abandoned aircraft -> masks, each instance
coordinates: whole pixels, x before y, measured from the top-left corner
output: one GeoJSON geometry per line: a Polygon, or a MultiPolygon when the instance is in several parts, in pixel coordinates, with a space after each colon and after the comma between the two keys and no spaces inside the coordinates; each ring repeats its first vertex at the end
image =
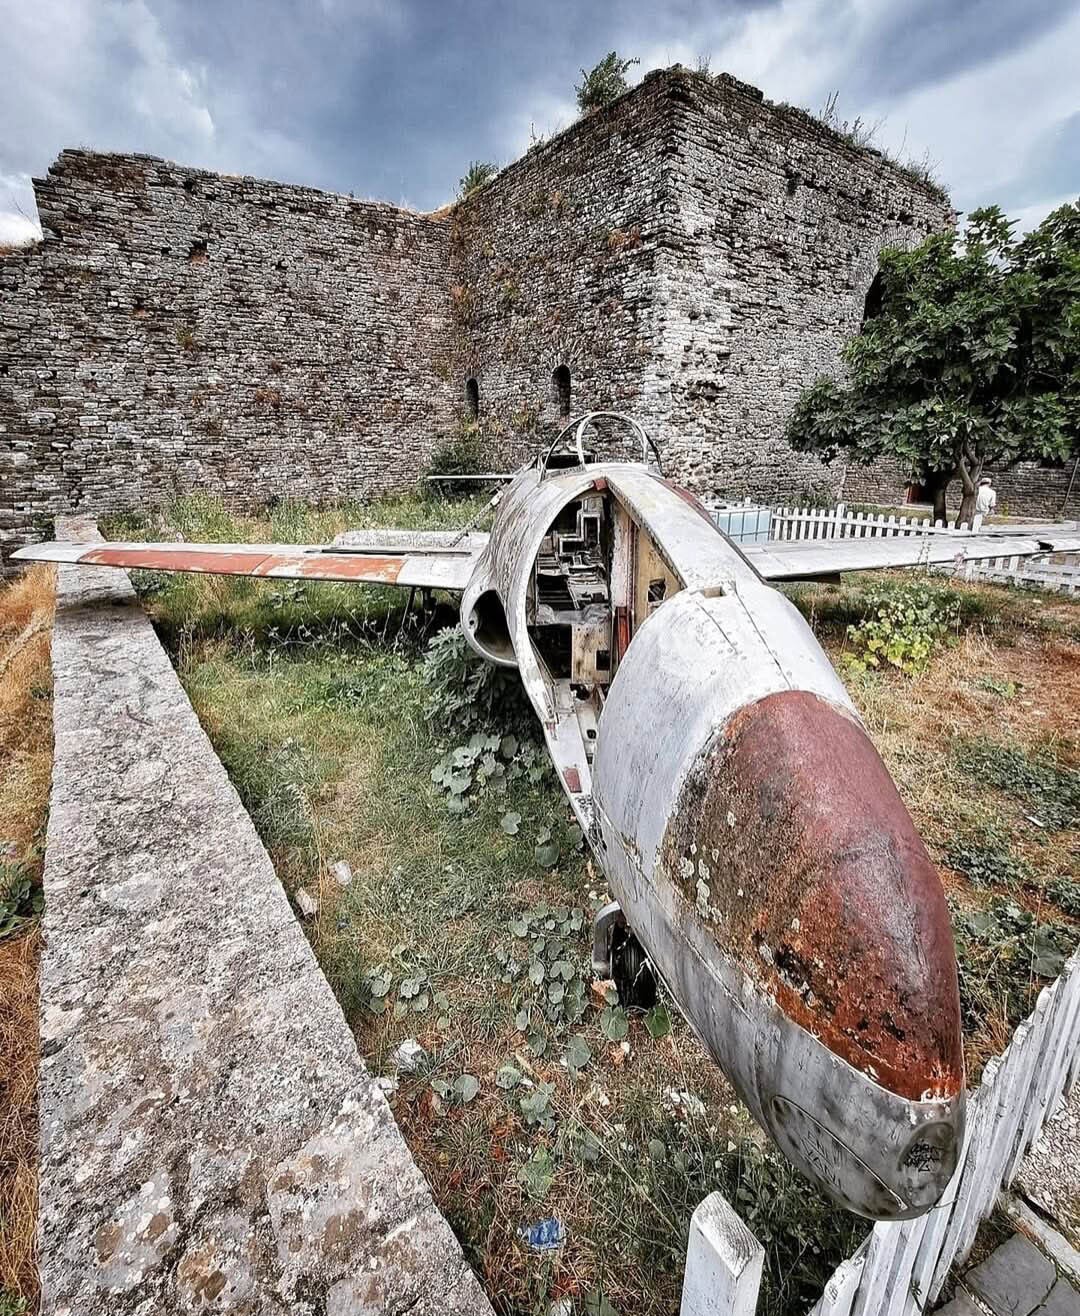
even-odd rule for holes
{"type": "Polygon", "coordinates": [[[594,964],[630,1004],[647,1002],[652,966],[751,1112],[790,1160],[840,1204],[871,1219],[911,1218],[935,1205],[953,1173],[963,1132],[965,1092],[955,952],[945,900],[936,870],[844,687],[799,611],[768,581],[821,578],[843,571],[1080,549],[1080,541],[986,535],[792,542],[738,546],[720,532],[696,498],[663,477],[659,453],[636,419],[600,411],[577,418],[493,500],[497,508],[491,533],[351,532],[324,546],[156,543],[38,544],[18,551],[17,559],[309,580],[364,582],[461,592],[461,624],[470,646],[493,663],[517,668],[541,723],[559,778],[617,903],[602,911],[595,928],[594,964]],[[601,426],[626,427],[641,445],[640,461],[593,460],[584,443],[601,426]]]}

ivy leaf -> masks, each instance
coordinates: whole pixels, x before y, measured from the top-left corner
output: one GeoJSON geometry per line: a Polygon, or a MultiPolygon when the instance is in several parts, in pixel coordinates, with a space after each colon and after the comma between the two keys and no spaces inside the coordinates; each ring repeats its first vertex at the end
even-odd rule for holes
{"type": "Polygon", "coordinates": [[[646,1029],[652,1039],[657,1040],[669,1034],[672,1027],[670,1016],[666,1006],[662,1004],[658,1004],[645,1014],[644,1022],[646,1029]]]}
{"type": "Polygon", "coordinates": [[[529,980],[535,985],[539,985],[543,983],[545,975],[545,966],[539,961],[534,961],[530,964],[529,971],[529,980]]]}
{"type": "Polygon", "coordinates": [[[628,1034],[628,1020],[625,1010],[618,1006],[608,1006],[601,1012],[600,1021],[601,1030],[606,1038],[613,1042],[621,1042],[628,1034]]]}
{"type": "Polygon", "coordinates": [[[575,1072],[587,1065],[592,1058],[592,1052],[581,1035],[574,1035],[569,1041],[566,1052],[566,1059],[568,1068],[575,1072]]]}
{"type": "Polygon", "coordinates": [[[558,862],[559,854],[558,846],[552,842],[548,841],[536,846],[534,852],[535,862],[542,868],[552,868],[558,862]]]}
{"type": "Polygon", "coordinates": [[[518,754],[519,743],[517,737],[510,733],[502,738],[499,746],[499,750],[503,757],[508,761],[512,760],[518,754]]]}
{"type": "Polygon", "coordinates": [[[480,1085],[476,1077],[465,1072],[455,1080],[453,1087],[454,1092],[462,1104],[467,1104],[473,1100],[479,1091],[480,1085]]]}
{"type": "Polygon", "coordinates": [[[520,828],[521,816],[519,813],[510,811],[503,815],[500,821],[500,825],[503,832],[510,836],[516,836],[520,828]]]}
{"type": "Polygon", "coordinates": [[[529,925],[525,918],[519,918],[510,923],[509,927],[512,935],[518,938],[523,938],[527,936],[529,931],[529,925]]]}
{"type": "Polygon", "coordinates": [[[496,1074],[495,1081],[497,1087],[502,1090],[510,1090],[517,1086],[521,1083],[523,1076],[520,1070],[512,1064],[501,1065],[496,1074]]]}
{"type": "Polygon", "coordinates": [[[392,981],[390,975],[380,974],[370,979],[370,987],[371,995],[376,998],[386,997],[390,989],[392,981]]]}
{"type": "Polygon", "coordinates": [[[538,1030],[534,1029],[527,1034],[526,1039],[526,1044],[531,1054],[537,1057],[541,1057],[545,1054],[548,1044],[546,1036],[538,1030]]]}
{"type": "Polygon", "coordinates": [[[522,1098],[519,1104],[523,1116],[528,1124],[545,1123],[551,1119],[550,1098],[555,1086],[550,1083],[541,1082],[535,1089],[526,1096],[522,1098]]]}
{"type": "Polygon", "coordinates": [[[521,1168],[518,1175],[519,1181],[523,1184],[533,1201],[540,1202],[546,1197],[554,1179],[555,1171],[554,1161],[548,1149],[542,1146],[536,1149],[530,1158],[521,1168]]]}

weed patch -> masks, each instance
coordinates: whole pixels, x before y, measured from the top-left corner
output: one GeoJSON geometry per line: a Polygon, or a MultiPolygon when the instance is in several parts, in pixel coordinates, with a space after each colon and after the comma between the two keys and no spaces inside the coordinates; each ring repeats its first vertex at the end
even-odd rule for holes
{"type": "Polygon", "coordinates": [[[981,833],[972,834],[950,846],[946,852],[946,860],[950,867],[966,876],[975,887],[1015,890],[1032,879],[1031,868],[1025,861],[1013,854],[1006,838],[1000,828],[990,825],[981,833]]]}
{"type": "Polygon", "coordinates": [[[1039,821],[1047,827],[1063,829],[1075,826],[1080,812],[1080,772],[1060,765],[1047,754],[1031,754],[1020,747],[976,739],[959,738],[953,747],[953,757],[957,767],[974,781],[991,787],[1011,797],[1019,797],[1038,813],[1039,821]]]}
{"type": "Polygon", "coordinates": [[[1040,988],[1059,974],[1076,942],[1075,929],[1059,922],[1043,920],[1005,897],[994,897],[986,908],[968,911],[953,907],[953,920],[959,970],[961,1002],[965,1027],[975,1031],[991,1016],[1000,1015],[1013,1027],[1030,1012],[1040,988]]]}
{"type": "Polygon", "coordinates": [[[864,597],[866,612],[861,622],[847,626],[847,637],[851,648],[844,656],[847,664],[857,672],[886,665],[911,676],[925,671],[934,652],[958,625],[961,611],[961,600],[955,593],[916,581],[911,583],[889,584],[867,591],[864,597]]]}

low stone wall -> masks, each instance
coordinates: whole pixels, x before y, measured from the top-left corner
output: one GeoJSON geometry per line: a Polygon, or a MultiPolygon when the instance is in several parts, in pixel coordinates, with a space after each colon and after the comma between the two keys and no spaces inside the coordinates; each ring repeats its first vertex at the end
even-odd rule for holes
{"type": "MultiPolygon", "coordinates": [[[[1002,470],[991,468],[986,470],[998,495],[998,512],[1002,514],[1053,519],[1076,518],[1080,513],[1080,476],[1074,469],[1080,470],[1080,458],[1056,468],[1046,468],[1035,462],[1024,463],[1002,470]]],[[[847,468],[842,490],[845,500],[893,504],[903,504],[911,477],[909,470],[897,461],[882,461],[869,467],[853,466],[847,468]]],[[[949,505],[951,513],[958,510],[962,492],[960,481],[956,479],[949,489],[949,505]]]]}
{"type": "MultiPolygon", "coordinates": [[[[364,1316],[409,1312],[414,1316],[490,1316],[492,1311],[364,1064],[264,850],[123,572],[60,567],[54,635],[55,761],[45,867],[45,951],[42,964],[41,1163],[40,1253],[45,1316],[214,1311],[364,1316]]],[[[96,537],[92,522],[60,524],[64,538],[96,537]]]]}

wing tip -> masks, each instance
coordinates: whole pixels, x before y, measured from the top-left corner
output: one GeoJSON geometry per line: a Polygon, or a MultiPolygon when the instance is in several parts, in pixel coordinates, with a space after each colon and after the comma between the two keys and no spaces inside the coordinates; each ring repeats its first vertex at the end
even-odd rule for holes
{"type": "Polygon", "coordinates": [[[25,545],[9,554],[9,560],[23,562],[36,562],[69,563],[74,562],[93,545],[79,544],[62,541],[44,541],[25,545]]]}

